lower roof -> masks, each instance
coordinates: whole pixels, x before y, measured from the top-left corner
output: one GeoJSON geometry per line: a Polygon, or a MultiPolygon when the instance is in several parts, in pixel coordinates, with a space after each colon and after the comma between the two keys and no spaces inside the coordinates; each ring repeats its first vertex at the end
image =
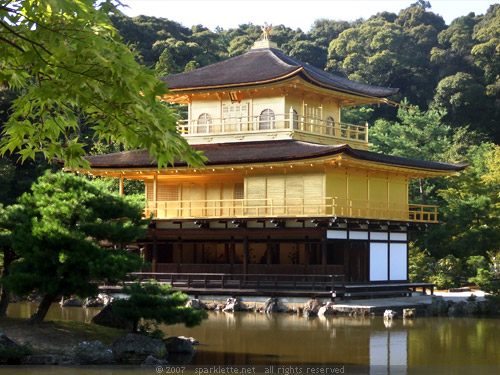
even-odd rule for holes
{"type": "MultiPolygon", "coordinates": [[[[207,158],[205,165],[212,166],[297,161],[344,154],[358,160],[408,168],[447,172],[456,172],[466,168],[468,164],[453,164],[422,160],[386,155],[364,150],[353,149],[348,145],[328,145],[299,141],[290,139],[269,141],[193,145],[192,148],[198,151],[202,151],[207,158]]],[[[145,149],[135,151],[127,151],[116,153],[90,156],[86,157],[92,168],[107,168],[111,169],[130,168],[154,168],[158,165],[145,149]]],[[[187,166],[186,161],[176,160],[175,167],[187,166]]]]}

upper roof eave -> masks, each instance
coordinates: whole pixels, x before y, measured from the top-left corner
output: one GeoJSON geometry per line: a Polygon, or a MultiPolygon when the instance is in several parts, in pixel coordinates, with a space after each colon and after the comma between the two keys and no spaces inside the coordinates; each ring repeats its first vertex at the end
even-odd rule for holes
{"type": "Polygon", "coordinates": [[[166,83],[172,93],[181,92],[191,92],[197,90],[209,90],[241,87],[266,83],[276,82],[298,74],[303,75],[304,79],[316,85],[332,90],[366,98],[383,98],[395,94],[399,89],[376,86],[353,81],[324,71],[285,55],[282,51],[272,48],[264,48],[260,49],[253,49],[244,54],[210,65],[191,71],[158,78],[166,83]]]}

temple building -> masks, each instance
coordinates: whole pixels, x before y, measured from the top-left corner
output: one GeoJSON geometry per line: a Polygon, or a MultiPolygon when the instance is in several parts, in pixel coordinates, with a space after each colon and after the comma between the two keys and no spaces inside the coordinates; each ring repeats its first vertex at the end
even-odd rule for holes
{"type": "Polygon", "coordinates": [[[286,281],[290,293],[307,280],[326,286],[327,293],[335,292],[334,282],[374,285],[390,284],[401,285],[408,282],[408,232],[438,222],[437,207],[410,203],[408,197],[409,180],[456,174],[466,166],[389,156],[369,151],[369,125],[343,123],[341,117],[342,108],[367,104],[385,103],[398,89],[373,86],[338,77],[287,56],[268,38],[258,42],[245,54],[192,71],[161,78],[169,86],[170,94],[163,99],[188,105],[188,118],[178,123],[178,130],[195,150],[203,151],[208,160],[203,167],[194,169],[181,160],[167,168],[159,169],[147,151],[132,151],[88,157],[94,175],[113,176],[120,179],[136,179],[144,181],[147,201],[144,214],[154,218],[147,236],[143,241],[146,259],[152,263],[152,272],[193,279],[205,280],[196,290],[201,291],[220,276],[219,289],[229,288],[223,280],[233,280],[233,290],[243,289],[251,279],[265,286],[265,280],[273,280],[276,290],[286,281]]]}

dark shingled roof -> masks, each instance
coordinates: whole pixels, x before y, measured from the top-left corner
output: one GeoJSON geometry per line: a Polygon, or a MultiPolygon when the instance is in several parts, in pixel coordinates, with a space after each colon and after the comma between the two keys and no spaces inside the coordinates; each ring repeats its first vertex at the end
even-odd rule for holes
{"type": "Polygon", "coordinates": [[[399,91],[395,88],[387,88],[355,82],[332,74],[287,56],[281,50],[271,48],[251,49],[247,53],[192,71],[158,78],[166,83],[171,91],[181,91],[187,89],[216,88],[240,86],[253,83],[278,81],[295,74],[299,75],[303,78],[320,86],[335,90],[367,96],[380,97],[387,97],[399,91]]]}
{"type": "MultiPolygon", "coordinates": [[[[385,155],[363,150],[353,149],[348,145],[325,145],[293,140],[278,140],[274,141],[248,142],[217,144],[193,145],[193,149],[203,151],[208,160],[205,165],[222,165],[249,164],[269,162],[278,162],[298,160],[303,160],[344,153],[356,159],[398,166],[439,171],[459,171],[465,168],[467,164],[451,164],[385,155]]],[[[86,157],[92,168],[139,168],[156,167],[157,165],[147,151],[129,151],[117,153],[91,156],[86,157]]],[[[184,161],[176,161],[176,166],[187,166],[184,161]]]]}

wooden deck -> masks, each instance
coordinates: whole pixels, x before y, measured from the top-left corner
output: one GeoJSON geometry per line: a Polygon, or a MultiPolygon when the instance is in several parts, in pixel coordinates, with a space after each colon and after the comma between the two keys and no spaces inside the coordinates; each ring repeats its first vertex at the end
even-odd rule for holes
{"type": "MultiPolygon", "coordinates": [[[[195,296],[204,295],[239,296],[302,297],[340,298],[344,299],[405,296],[410,296],[418,288],[429,289],[432,295],[435,284],[425,283],[395,282],[350,283],[344,282],[344,275],[310,275],[288,274],[237,274],[215,273],[158,273],[147,272],[130,274],[133,278],[141,282],[152,280],[171,284],[174,290],[195,296]]],[[[100,290],[104,292],[116,293],[120,292],[123,285],[101,286],[100,290]]]]}

